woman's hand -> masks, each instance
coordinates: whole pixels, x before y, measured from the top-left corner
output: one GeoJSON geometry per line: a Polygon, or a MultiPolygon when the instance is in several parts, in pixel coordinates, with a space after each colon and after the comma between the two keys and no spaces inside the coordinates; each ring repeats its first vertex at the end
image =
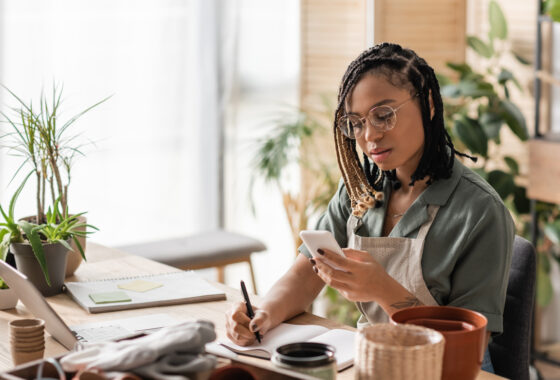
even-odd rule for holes
{"type": "Polygon", "coordinates": [[[388,284],[396,281],[388,275],[384,268],[366,251],[345,248],[344,251],[346,258],[328,250],[320,250],[324,255],[310,260],[316,269],[317,275],[328,285],[338,290],[346,299],[355,302],[360,302],[379,301],[386,289],[388,284]],[[333,269],[333,264],[340,269],[333,269]]]}
{"type": "Polygon", "coordinates": [[[238,302],[226,312],[226,325],[227,337],[235,343],[242,346],[252,345],[256,341],[255,332],[259,332],[262,336],[271,328],[271,320],[267,311],[253,306],[255,314],[254,318],[250,319],[247,315],[246,303],[238,302]]]}

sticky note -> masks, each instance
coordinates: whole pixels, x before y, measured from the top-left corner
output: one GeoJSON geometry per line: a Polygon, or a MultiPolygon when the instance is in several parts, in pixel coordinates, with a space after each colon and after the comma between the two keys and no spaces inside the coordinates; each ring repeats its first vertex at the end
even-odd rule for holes
{"type": "Polygon", "coordinates": [[[109,303],[122,302],[130,302],[131,298],[123,291],[115,291],[111,292],[92,293],[88,296],[97,304],[109,303]]]}
{"type": "Polygon", "coordinates": [[[138,292],[144,292],[163,286],[163,284],[158,283],[149,281],[141,280],[135,280],[130,282],[122,284],[118,284],[118,288],[138,292]]]}

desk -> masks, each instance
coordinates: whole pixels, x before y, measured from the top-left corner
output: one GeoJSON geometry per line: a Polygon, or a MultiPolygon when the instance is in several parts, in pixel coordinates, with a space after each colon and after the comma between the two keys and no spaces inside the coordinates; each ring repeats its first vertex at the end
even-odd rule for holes
{"type": "MultiPolygon", "coordinates": [[[[214,322],[218,338],[225,338],[226,334],[224,319],[224,313],[232,302],[241,301],[242,297],[239,291],[221,284],[215,283],[214,285],[224,290],[227,296],[227,301],[210,302],[111,312],[96,314],[89,314],[70,299],[66,294],[62,294],[48,298],[50,304],[68,325],[72,325],[143,315],[148,312],[167,313],[179,319],[203,318],[214,322]]],[[[84,281],[133,275],[165,273],[177,269],[140,257],[127,254],[120,251],[89,242],[87,252],[88,262],[82,264],[73,277],[67,281],[84,281]]],[[[13,367],[10,351],[8,322],[14,319],[31,316],[21,303],[14,309],[0,312],[0,373],[13,367]]],[[[290,322],[300,324],[316,324],[331,328],[335,327],[342,328],[338,323],[306,313],[293,318],[290,322]]],[[[45,357],[55,356],[67,353],[66,349],[47,334],[45,353],[45,357]]],[[[338,374],[337,379],[354,379],[353,367],[338,374]]],[[[502,378],[485,372],[481,372],[476,380],[485,380],[500,379],[502,378]]],[[[262,359],[254,359],[262,363],[262,359]]],[[[351,330],[351,327],[343,327],[351,330]]]]}

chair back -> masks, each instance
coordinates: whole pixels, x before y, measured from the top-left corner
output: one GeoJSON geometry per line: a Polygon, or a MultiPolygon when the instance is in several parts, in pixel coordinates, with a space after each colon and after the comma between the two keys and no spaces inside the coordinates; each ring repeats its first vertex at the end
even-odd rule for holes
{"type": "Polygon", "coordinates": [[[529,380],[530,353],[530,344],[532,337],[532,322],[535,290],[536,272],[536,257],[535,250],[531,243],[520,236],[516,236],[513,247],[513,253],[508,284],[503,320],[503,333],[493,339],[489,346],[489,350],[494,368],[496,374],[514,380],[529,380]]]}

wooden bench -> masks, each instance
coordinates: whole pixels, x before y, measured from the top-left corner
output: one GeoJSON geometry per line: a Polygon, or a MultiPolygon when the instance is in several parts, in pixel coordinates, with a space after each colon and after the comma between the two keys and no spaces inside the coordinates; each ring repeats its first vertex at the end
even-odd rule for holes
{"type": "Polygon", "coordinates": [[[184,237],[173,238],[118,247],[123,251],[169,265],[184,270],[192,270],[216,267],[218,272],[218,281],[224,284],[225,278],[224,267],[230,264],[246,262],[249,266],[253,288],[255,293],[257,292],[255,277],[251,259],[251,255],[255,252],[265,251],[266,247],[262,242],[253,238],[236,233],[222,230],[215,230],[184,237]]]}

